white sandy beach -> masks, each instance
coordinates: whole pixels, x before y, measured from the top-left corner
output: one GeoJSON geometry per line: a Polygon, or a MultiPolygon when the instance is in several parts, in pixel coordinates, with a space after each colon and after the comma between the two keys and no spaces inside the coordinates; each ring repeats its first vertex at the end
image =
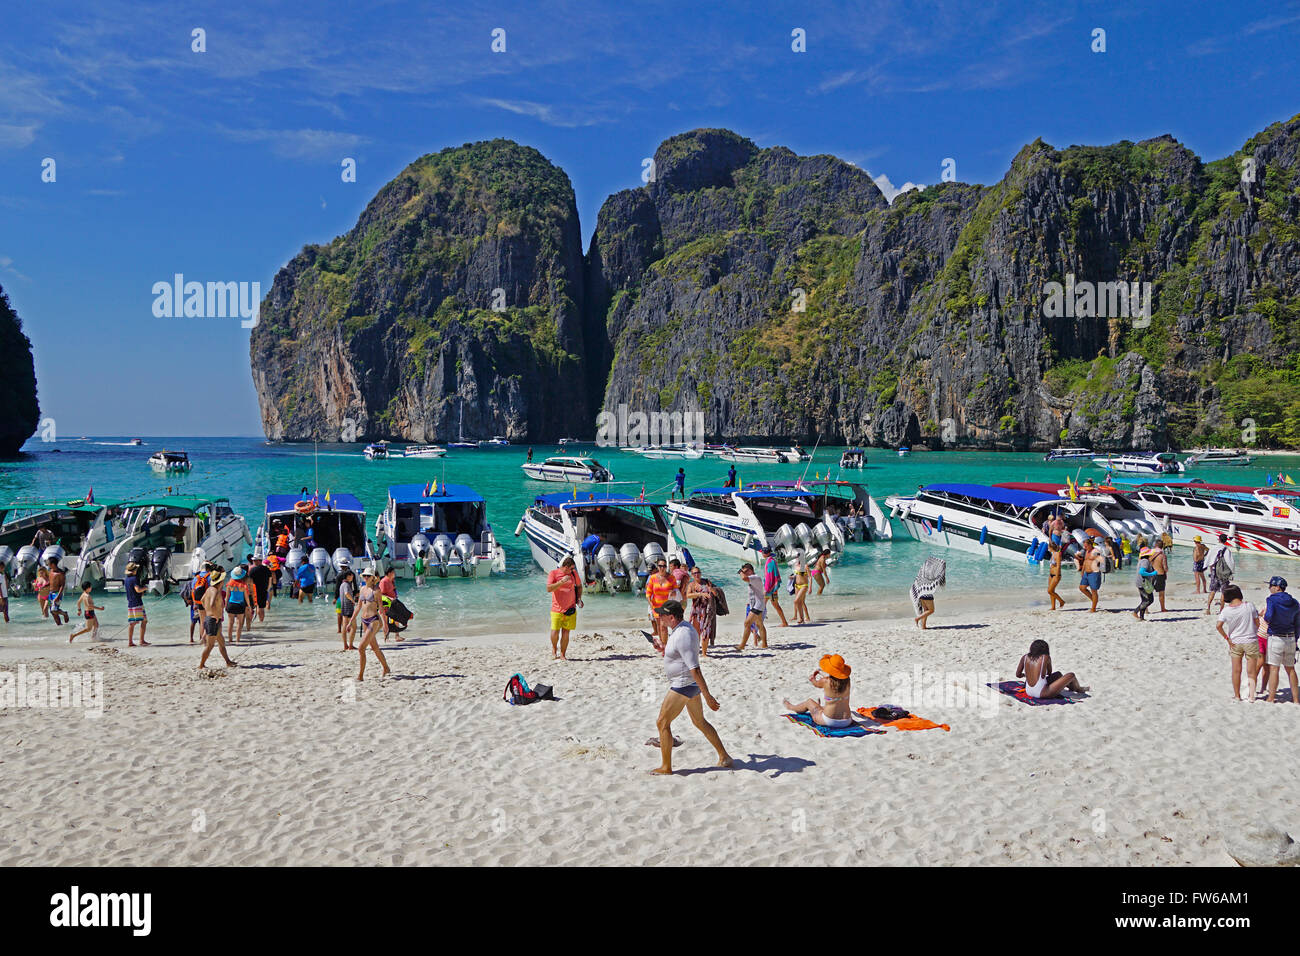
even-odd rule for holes
{"type": "Polygon", "coordinates": [[[355,685],[356,654],[342,653],[330,630],[310,634],[269,621],[254,644],[233,650],[242,667],[196,676],[198,651],[159,631],[159,647],[128,650],[124,640],[53,648],[16,647],[0,629],[0,671],[101,671],[105,690],[102,717],[78,709],[0,708],[3,829],[0,864],[155,865],[230,864],[942,864],[1231,865],[1219,834],[1260,819],[1300,829],[1294,753],[1300,706],[1231,701],[1227,651],[1185,579],[1170,592],[1170,611],[1143,625],[1127,614],[1135,596],[1120,573],[1103,592],[1103,614],[1087,615],[1074,592],[1068,610],[963,611],[943,596],[929,632],[902,621],[842,621],[771,630],[771,651],[731,651],[740,618],[723,618],[719,658],[705,661],[704,674],[723,708],[711,717],[738,766],[713,770],[714,752],[682,715],[673,778],[652,778],[659,754],[646,746],[665,687],[661,662],[634,628],[578,630],[568,662],[551,662],[545,633],[460,637],[424,625],[385,648],[397,679],[382,681],[373,659],[364,685],[355,685]],[[917,665],[931,696],[909,702],[915,712],[953,728],[826,739],[781,717],[781,697],[804,700],[820,654],[842,653],[853,667],[853,707],[898,702],[917,665]],[[1071,705],[1032,708],[977,685],[980,677],[1009,679],[1033,636],[1050,640],[1055,665],[1092,686],[1091,698],[1071,705]],[[554,685],[560,701],[510,708],[500,697],[513,672],[554,685]]]}

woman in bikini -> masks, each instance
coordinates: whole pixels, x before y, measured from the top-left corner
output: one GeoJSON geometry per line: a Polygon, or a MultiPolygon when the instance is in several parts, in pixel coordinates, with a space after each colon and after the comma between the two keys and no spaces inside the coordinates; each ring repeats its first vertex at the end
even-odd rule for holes
{"type": "Polygon", "coordinates": [[[829,580],[828,563],[828,559],[831,553],[829,549],[824,549],[820,554],[814,564],[811,573],[818,586],[817,596],[820,596],[829,580]]]}
{"type": "Polygon", "coordinates": [[[810,676],[809,682],[823,691],[821,700],[809,699],[797,705],[793,704],[787,699],[783,701],[784,706],[794,713],[807,713],[817,725],[834,728],[849,727],[853,722],[850,704],[851,669],[839,654],[824,656],[819,662],[819,669],[810,676]]]}
{"type": "Polygon", "coordinates": [[[349,568],[345,568],[340,576],[336,593],[337,603],[338,632],[343,640],[343,651],[355,650],[356,608],[353,598],[355,591],[355,573],[349,568]]]}
{"type": "Polygon", "coordinates": [[[370,568],[362,573],[364,584],[359,592],[355,615],[360,619],[362,630],[361,642],[356,646],[360,656],[360,668],[357,680],[363,682],[366,663],[366,652],[368,647],[372,649],[383,669],[383,676],[387,676],[391,673],[375,635],[382,623],[382,613],[380,607],[380,596],[376,584],[379,576],[374,568],[370,568]]]}
{"type": "Polygon", "coordinates": [[[811,586],[811,576],[805,564],[801,561],[795,564],[794,575],[794,605],[796,624],[811,622],[811,618],[806,606],[806,602],[811,586]]]}
{"type": "Polygon", "coordinates": [[[1051,559],[1047,589],[1051,605],[1050,610],[1056,610],[1058,602],[1060,606],[1064,607],[1066,603],[1059,595],[1056,590],[1062,575],[1062,564],[1063,552],[1060,545],[1054,542],[1049,547],[1051,559]]]}
{"type": "Polygon", "coordinates": [[[1062,691],[1087,692],[1089,688],[1080,684],[1073,673],[1065,673],[1053,672],[1048,643],[1042,640],[1034,640],[1031,645],[1029,652],[1020,659],[1015,677],[1024,679],[1027,696],[1037,699],[1048,699],[1062,696],[1062,691]]]}

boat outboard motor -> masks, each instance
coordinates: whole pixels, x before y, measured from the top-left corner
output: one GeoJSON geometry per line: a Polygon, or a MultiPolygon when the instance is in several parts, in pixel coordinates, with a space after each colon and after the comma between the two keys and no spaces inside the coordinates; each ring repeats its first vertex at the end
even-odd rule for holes
{"type": "Polygon", "coordinates": [[[426,561],[432,550],[432,546],[428,537],[423,533],[417,533],[411,539],[408,545],[408,549],[411,555],[419,557],[425,557],[426,561]]]}
{"type": "Polygon", "coordinates": [[[12,549],[6,545],[0,545],[0,573],[7,570],[14,557],[12,549]]]}
{"type": "Polygon", "coordinates": [[[619,557],[627,573],[629,588],[633,579],[643,582],[648,574],[642,572],[643,565],[640,552],[636,544],[632,542],[625,542],[619,550],[619,557]]]}
{"type": "Polygon", "coordinates": [[[446,534],[438,534],[434,539],[432,545],[433,554],[438,566],[439,574],[445,577],[447,572],[454,546],[451,538],[446,534]]]}
{"type": "Polygon", "coordinates": [[[816,524],[812,530],[813,535],[817,543],[821,549],[826,549],[839,550],[837,537],[827,523],[827,518],[816,524]]]}
{"type": "Polygon", "coordinates": [[[149,576],[148,590],[161,596],[166,594],[169,581],[169,563],[171,555],[170,549],[163,547],[158,547],[151,551],[148,558],[149,576]]]}
{"type": "Polygon", "coordinates": [[[643,546],[642,553],[646,578],[655,571],[658,562],[663,561],[667,564],[667,556],[665,555],[661,546],[658,542],[652,541],[643,546]]]}
{"type": "Polygon", "coordinates": [[[40,557],[40,566],[43,568],[48,568],[50,559],[54,559],[57,565],[61,567],[66,554],[65,550],[59,545],[55,544],[45,548],[40,557]]]}
{"type": "Polygon", "coordinates": [[[341,575],[344,568],[350,568],[353,562],[353,556],[349,548],[340,547],[335,549],[332,555],[331,562],[336,575],[341,575]]]}
{"type": "Polygon", "coordinates": [[[295,546],[290,549],[287,554],[284,561],[284,565],[290,572],[291,577],[295,575],[297,570],[306,560],[306,553],[303,548],[295,546]]]}
{"type": "Polygon", "coordinates": [[[150,564],[148,560],[148,552],[146,548],[138,546],[130,549],[128,556],[128,564],[135,564],[139,568],[137,576],[141,583],[147,585],[149,579],[148,572],[150,569],[150,564]]]}
{"type": "Polygon", "coordinates": [[[1084,531],[1077,529],[1068,532],[1069,536],[1081,547],[1083,547],[1088,539],[1089,536],[1084,531]]]}
{"type": "Polygon", "coordinates": [[[468,575],[472,570],[475,547],[474,539],[467,533],[461,533],[456,536],[454,543],[454,552],[460,558],[462,574],[468,575]]]}
{"type": "Polygon", "coordinates": [[[40,553],[34,545],[26,545],[21,547],[13,561],[13,575],[15,582],[25,584],[32,578],[39,563],[40,553]]]}
{"type": "Polygon", "coordinates": [[[806,523],[801,522],[794,527],[794,532],[800,544],[805,549],[815,546],[815,541],[812,530],[806,523]]]}
{"type": "Polygon", "coordinates": [[[784,557],[798,553],[799,545],[796,539],[794,529],[787,523],[780,526],[773,537],[773,550],[784,557]]]}
{"type": "Polygon", "coordinates": [[[311,550],[308,561],[315,568],[318,588],[323,587],[327,579],[327,571],[331,566],[331,555],[324,547],[316,547],[311,550]]]}
{"type": "MultiPolygon", "coordinates": [[[[624,566],[618,552],[612,544],[603,544],[596,555],[596,562],[604,578],[607,589],[612,592],[618,589],[620,572],[624,566]]],[[[624,580],[630,584],[631,576],[624,574],[624,580]]]]}

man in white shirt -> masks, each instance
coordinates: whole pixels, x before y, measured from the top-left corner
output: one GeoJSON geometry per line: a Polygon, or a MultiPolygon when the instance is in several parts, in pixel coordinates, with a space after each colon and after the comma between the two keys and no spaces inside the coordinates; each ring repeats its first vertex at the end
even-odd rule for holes
{"type": "Polygon", "coordinates": [[[733,763],[713,726],[704,717],[703,704],[707,703],[711,710],[718,711],[720,704],[710,693],[700,668],[699,649],[700,639],[694,628],[684,620],[684,610],[680,601],[668,600],[655,611],[664,619],[669,632],[666,642],[655,641],[655,646],[664,652],[665,671],[670,681],[670,688],[664,700],[657,720],[662,762],[652,773],[664,775],[672,774],[672,752],[674,744],[671,728],[672,721],[686,708],[692,722],[716,749],[719,767],[730,767],[733,763]]]}
{"type": "Polygon", "coordinates": [[[1254,691],[1258,669],[1262,658],[1259,649],[1257,633],[1257,612],[1253,605],[1244,601],[1241,589],[1234,585],[1227,585],[1223,593],[1225,605],[1218,616],[1217,630],[1228,644],[1231,660],[1231,677],[1234,697],[1240,701],[1242,662],[1244,657],[1248,676],[1248,700],[1253,702],[1255,698],[1254,691]]]}
{"type": "Polygon", "coordinates": [[[1230,583],[1235,570],[1235,562],[1233,554],[1228,545],[1228,536],[1221,533],[1218,537],[1218,544],[1211,549],[1206,558],[1205,567],[1208,581],[1209,599],[1207,603],[1206,614],[1210,614],[1216,593],[1219,597],[1221,611],[1224,605],[1223,591],[1230,583]],[[1227,576],[1221,577],[1216,569],[1221,555],[1226,568],[1227,576]]]}

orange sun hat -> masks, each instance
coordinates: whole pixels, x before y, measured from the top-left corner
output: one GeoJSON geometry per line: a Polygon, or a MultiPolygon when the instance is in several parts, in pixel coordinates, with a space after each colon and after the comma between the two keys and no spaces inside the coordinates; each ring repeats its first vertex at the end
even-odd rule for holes
{"type": "Polygon", "coordinates": [[[823,656],[819,662],[819,667],[822,672],[841,680],[848,679],[851,673],[851,667],[846,664],[842,656],[838,654],[823,656]]]}

